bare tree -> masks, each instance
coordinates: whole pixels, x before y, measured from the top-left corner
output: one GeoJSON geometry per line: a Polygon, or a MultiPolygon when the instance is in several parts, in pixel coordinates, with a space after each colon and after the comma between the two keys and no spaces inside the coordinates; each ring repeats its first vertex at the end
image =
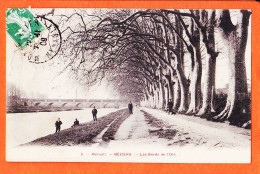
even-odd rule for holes
{"type": "Polygon", "coordinates": [[[224,110],[217,116],[216,115],[213,119],[217,121],[223,121],[227,119],[233,124],[238,124],[243,120],[244,112],[248,110],[248,102],[246,102],[248,95],[247,83],[245,63],[245,52],[248,34],[248,29],[249,21],[251,13],[247,10],[240,10],[238,20],[236,26],[232,23],[229,10],[222,10],[219,26],[222,30],[221,34],[223,43],[228,46],[229,54],[229,65],[230,71],[228,96],[226,106],[224,110]]]}
{"type": "Polygon", "coordinates": [[[229,46],[230,76],[228,99],[225,110],[217,116],[212,118],[216,121],[222,121],[228,118],[232,123],[241,121],[239,117],[243,115],[246,109],[247,84],[245,70],[245,50],[247,39],[247,30],[250,13],[244,9],[241,12],[240,20],[236,26],[232,24],[228,10],[223,10],[218,25],[216,22],[216,10],[120,10],[113,9],[102,11],[98,14],[95,10],[90,14],[85,15],[85,11],[77,11],[69,16],[62,15],[59,22],[63,27],[62,33],[64,37],[63,45],[59,56],[64,60],[65,68],[70,70],[75,78],[82,82],[82,84],[87,86],[95,84],[105,79],[110,81],[122,97],[131,99],[137,101],[143,101],[147,106],[159,108],[165,108],[167,103],[170,98],[174,100],[174,110],[180,113],[191,115],[197,115],[211,119],[213,107],[215,90],[215,79],[216,59],[219,53],[215,49],[215,28],[221,29],[223,43],[229,46]],[[202,54],[206,54],[205,79],[201,82],[202,71],[202,54]],[[67,23],[76,17],[79,23],[72,27],[67,23]],[[89,16],[93,21],[88,25],[85,20],[89,16]],[[191,64],[187,66],[184,57],[188,58],[191,64]],[[201,83],[203,84],[203,96],[201,93],[201,83]],[[187,67],[191,77],[187,77],[187,67]],[[202,46],[205,50],[201,50],[202,46]]]}

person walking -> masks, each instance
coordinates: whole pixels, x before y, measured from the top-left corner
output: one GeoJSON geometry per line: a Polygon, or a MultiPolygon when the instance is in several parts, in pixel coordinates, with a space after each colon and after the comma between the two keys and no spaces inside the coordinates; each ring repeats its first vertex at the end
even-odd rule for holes
{"type": "Polygon", "coordinates": [[[168,111],[168,113],[173,113],[173,109],[172,111],[173,107],[173,103],[171,99],[170,99],[167,105],[168,111]]]}
{"type": "Polygon", "coordinates": [[[130,103],[128,105],[129,113],[132,114],[133,112],[133,105],[130,100],[130,103]]]}
{"type": "Polygon", "coordinates": [[[97,121],[97,108],[96,110],[95,105],[92,111],[93,119],[95,121],[97,121]]]}
{"type": "Polygon", "coordinates": [[[60,118],[57,118],[59,119],[55,122],[56,132],[54,133],[60,132],[60,130],[62,122],[61,123],[60,118]]]}

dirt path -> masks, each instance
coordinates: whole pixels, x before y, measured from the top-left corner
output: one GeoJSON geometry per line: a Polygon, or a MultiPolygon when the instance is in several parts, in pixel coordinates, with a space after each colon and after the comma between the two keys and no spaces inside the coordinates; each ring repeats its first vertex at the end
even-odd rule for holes
{"type": "Polygon", "coordinates": [[[160,110],[145,108],[141,108],[139,109],[135,109],[134,113],[127,118],[121,125],[117,131],[115,137],[114,141],[110,142],[109,146],[119,146],[122,144],[126,146],[138,145],[139,146],[147,145],[152,143],[153,146],[176,147],[186,146],[197,147],[206,147],[210,149],[227,148],[246,148],[250,149],[251,143],[251,136],[250,130],[247,130],[233,126],[231,126],[225,123],[217,123],[208,121],[197,117],[193,117],[182,115],[170,115],[160,110]]]}
{"type": "Polygon", "coordinates": [[[116,134],[116,140],[137,139],[145,138],[149,137],[148,129],[149,129],[147,124],[145,123],[145,119],[143,113],[136,109],[133,114],[131,114],[129,118],[125,120],[121,126],[119,128],[116,134]]]}
{"type": "Polygon", "coordinates": [[[250,130],[246,130],[242,128],[240,128],[223,123],[218,123],[212,122],[196,117],[187,116],[183,115],[169,115],[163,111],[153,109],[145,108],[141,108],[146,112],[157,118],[162,120],[173,126],[178,132],[180,136],[184,137],[187,141],[186,144],[201,145],[211,147],[237,147],[250,148],[251,142],[251,136],[250,130]]]}
{"type": "Polygon", "coordinates": [[[155,149],[158,148],[165,148],[169,147],[169,137],[173,138],[176,134],[176,132],[169,128],[169,125],[161,120],[150,117],[150,119],[148,119],[146,115],[139,108],[135,108],[134,112],[123,122],[117,131],[115,137],[114,141],[109,142],[106,147],[122,148],[126,147],[130,148],[128,149],[134,148],[134,152],[136,150],[146,149],[148,145],[149,146],[155,149]],[[160,125],[159,127],[157,126],[160,125]]]}

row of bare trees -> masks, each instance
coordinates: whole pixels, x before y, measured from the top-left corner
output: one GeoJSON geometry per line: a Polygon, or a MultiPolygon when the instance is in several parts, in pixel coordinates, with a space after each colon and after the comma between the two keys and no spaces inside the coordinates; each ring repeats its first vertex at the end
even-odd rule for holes
{"type": "Polygon", "coordinates": [[[247,115],[250,115],[249,100],[245,63],[245,53],[247,42],[249,21],[251,12],[247,10],[239,10],[236,16],[236,24],[232,20],[230,10],[147,10],[112,9],[110,10],[76,11],[69,15],[60,15],[58,24],[62,30],[63,44],[59,55],[66,63],[66,68],[70,69],[78,80],[86,85],[92,85],[99,81],[105,79],[114,84],[114,88],[124,97],[140,102],[147,107],[166,108],[168,100],[173,98],[174,104],[173,109],[179,113],[198,116],[216,121],[222,121],[229,120],[231,124],[241,125],[248,120],[247,115]],[[220,53],[215,49],[216,39],[226,48],[225,53],[229,62],[229,75],[228,92],[225,106],[221,112],[215,112],[216,94],[215,84],[216,68],[216,61],[220,53]],[[72,28],[71,21],[75,22],[75,18],[79,20],[72,28]]]}

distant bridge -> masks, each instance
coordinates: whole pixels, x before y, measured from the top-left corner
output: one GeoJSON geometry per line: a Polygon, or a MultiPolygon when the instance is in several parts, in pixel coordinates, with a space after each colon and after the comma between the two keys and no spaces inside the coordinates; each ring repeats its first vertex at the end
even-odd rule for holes
{"type": "Polygon", "coordinates": [[[33,99],[24,98],[20,99],[20,104],[24,106],[43,107],[56,107],[83,108],[91,108],[95,106],[95,107],[100,108],[111,108],[126,107],[129,101],[120,99],[33,99]]]}

